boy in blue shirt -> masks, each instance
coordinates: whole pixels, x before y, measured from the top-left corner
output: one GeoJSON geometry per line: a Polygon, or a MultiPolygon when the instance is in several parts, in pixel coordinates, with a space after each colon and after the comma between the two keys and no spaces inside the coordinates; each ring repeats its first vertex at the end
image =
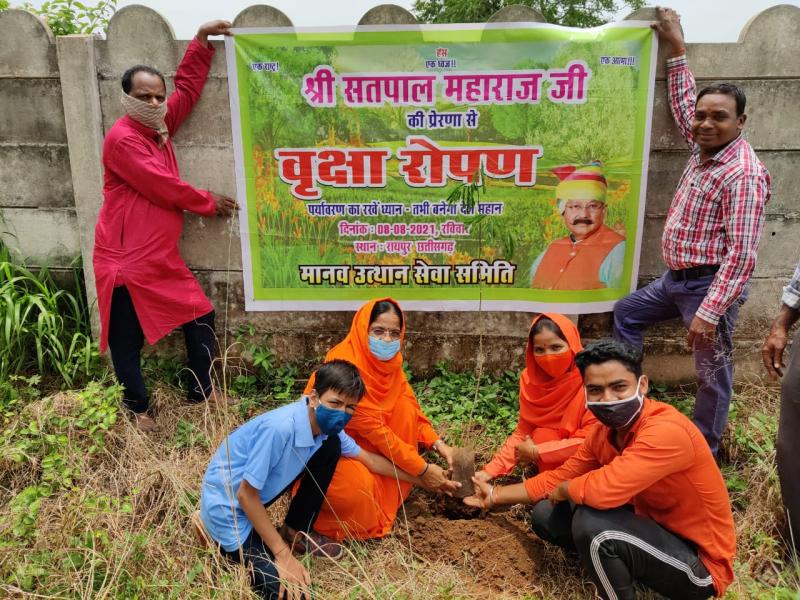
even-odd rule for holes
{"type": "MultiPolygon", "coordinates": [[[[340,456],[353,457],[374,472],[418,484],[421,480],[399,470],[382,456],[362,450],[343,430],[365,392],[365,386],[356,367],[345,360],[334,360],[321,365],[316,372],[315,388],[309,396],[253,418],[229,435],[216,451],[203,478],[201,501],[201,518],[210,536],[220,545],[221,553],[232,561],[250,566],[253,587],[263,598],[309,599],[310,574],[293,555],[293,551],[305,551],[335,559],[344,553],[340,545],[312,531],[315,522],[340,456]],[[303,476],[280,530],[274,526],[265,509],[303,476]]],[[[438,486],[444,491],[454,491],[460,484],[446,480],[438,486]]]]}

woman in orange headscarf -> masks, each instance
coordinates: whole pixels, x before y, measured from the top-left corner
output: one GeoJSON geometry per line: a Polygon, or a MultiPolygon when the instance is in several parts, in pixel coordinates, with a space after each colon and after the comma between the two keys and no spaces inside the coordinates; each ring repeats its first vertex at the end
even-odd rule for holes
{"type": "MultiPolygon", "coordinates": [[[[345,430],[363,449],[383,455],[399,469],[414,477],[427,489],[452,490],[458,485],[448,480],[445,471],[436,464],[426,462],[419,453],[418,446],[435,449],[448,463],[452,464],[452,449],[443,442],[421,410],[414,393],[402,369],[403,360],[400,350],[405,331],[403,314],[398,304],[389,297],[367,302],[355,315],[347,337],[327,353],[325,360],[344,359],[356,365],[366,385],[366,394],[359,404],[345,430]]],[[[375,475],[355,459],[341,458],[339,462],[314,528],[318,533],[338,541],[345,539],[367,539],[385,536],[391,529],[399,508],[410,492],[412,484],[390,477],[375,475]]],[[[306,386],[306,394],[313,390],[313,377],[306,386]]]]}
{"type": "Polygon", "coordinates": [[[535,464],[540,472],[558,467],[572,455],[583,442],[589,428],[596,423],[595,417],[585,408],[585,395],[582,378],[574,362],[575,354],[582,350],[579,334],[575,325],[563,315],[544,312],[533,319],[526,348],[526,366],[520,378],[519,420],[516,428],[492,459],[476,476],[486,481],[511,472],[516,464],[535,464]]]}

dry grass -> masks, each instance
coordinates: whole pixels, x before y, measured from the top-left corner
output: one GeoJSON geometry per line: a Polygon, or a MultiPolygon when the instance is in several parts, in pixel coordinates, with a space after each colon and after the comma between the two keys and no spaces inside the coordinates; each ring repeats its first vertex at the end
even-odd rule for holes
{"type": "MultiPolygon", "coordinates": [[[[77,394],[60,394],[29,404],[0,436],[0,590],[8,597],[51,598],[211,598],[230,599],[251,597],[245,570],[222,561],[214,552],[199,548],[187,519],[196,506],[201,479],[211,454],[226,434],[242,421],[235,411],[215,405],[186,406],[170,388],[156,387],[152,402],[161,431],[145,437],[123,417],[105,434],[105,448],[93,454],[87,451],[92,438],[81,428],[65,425],[58,471],[74,473],[71,482],[39,502],[34,534],[17,539],[10,533],[20,492],[41,482],[48,470],[44,457],[31,451],[27,459],[15,463],[14,434],[20,425],[34,421],[45,430],[52,415],[74,416],[80,404],[77,394]],[[187,438],[187,423],[194,426],[187,438]]],[[[397,598],[591,598],[591,586],[581,578],[579,569],[556,548],[544,548],[536,582],[516,594],[504,596],[485,587],[467,564],[457,565],[425,560],[413,552],[402,512],[394,535],[384,540],[349,545],[346,559],[338,563],[313,559],[309,564],[318,598],[380,599],[397,598]]],[[[732,598],[793,598],[789,591],[800,587],[796,561],[793,567],[779,535],[782,525],[774,457],[768,438],[774,429],[745,426],[754,414],[777,415],[777,390],[753,384],[740,389],[734,430],[726,440],[727,458],[726,475],[740,477],[745,483],[733,494],[739,543],[737,578],[728,595],[732,598]],[[750,438],[767,449],[760,453],[746,446],[750,438]]],[[[285,498],[269,508],[278,522],[286,506],[285,498]]]]}

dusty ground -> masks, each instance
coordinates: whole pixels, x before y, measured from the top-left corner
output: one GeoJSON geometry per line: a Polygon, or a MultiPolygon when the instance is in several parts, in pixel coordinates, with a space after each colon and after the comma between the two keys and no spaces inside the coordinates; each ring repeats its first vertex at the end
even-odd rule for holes
{"type": "MultiPolygon", "coordinates": [[[[431,562],[447,564],[458,569],[468,579],[472,579],[478,587],[496,592],[518,593],[528,588],[532,593],[536,587],[537,568],[544,560],[544,545],[528,528],[523,510],[508,510],[483,515],[462,505],[456,500],[441,501],[426,496],[416,490],[405,506],[405,514],[411,546],[417,554],[431,562]]],[[[406,536],[405,523],[398,518],[397,536],[406,536]]]]}

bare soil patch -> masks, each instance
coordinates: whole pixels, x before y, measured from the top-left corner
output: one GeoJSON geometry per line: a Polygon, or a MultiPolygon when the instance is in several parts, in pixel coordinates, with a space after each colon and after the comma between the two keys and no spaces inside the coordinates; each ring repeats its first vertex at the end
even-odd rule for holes
{"type": "MultiPolygon", "coordinates": [[[[431,562],[447,564],[457,568],[467,578],[472,578],[480,587],[497,592],[514,592],[518,595],[521,589],[533,591],[539,567],[543,563],[545,550],[541,541],[529,529],[522,511],[510,510],[485,514],[465,506],[458,499],[444,499],[428,496],[416,490],[405,506],[410,542],[415,552],[431,562]]],[[[398,534],[405,535],[405,528],[398,520],[398,534]]]]}

